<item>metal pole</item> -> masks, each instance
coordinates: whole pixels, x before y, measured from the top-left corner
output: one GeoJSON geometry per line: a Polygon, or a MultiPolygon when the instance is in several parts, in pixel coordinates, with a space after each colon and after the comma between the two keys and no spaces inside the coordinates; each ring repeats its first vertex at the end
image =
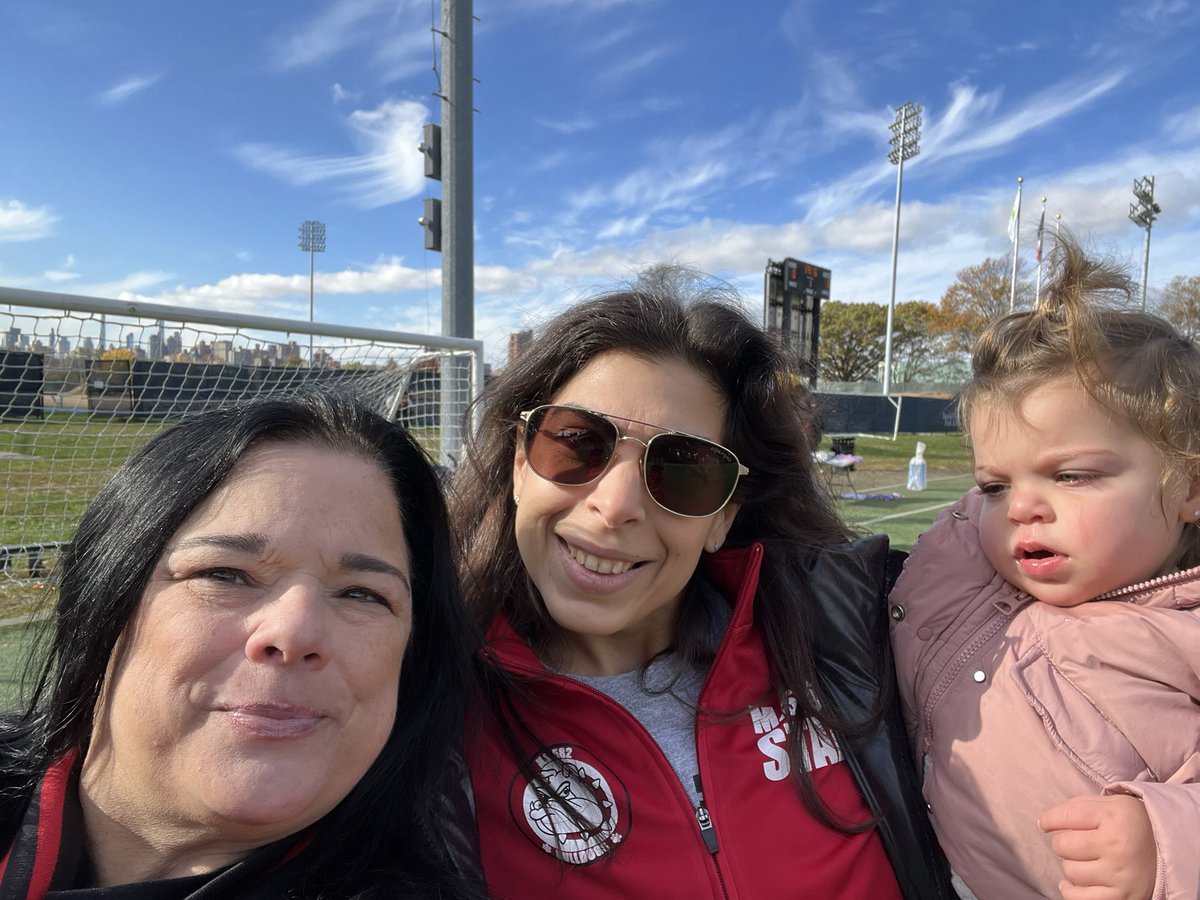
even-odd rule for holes
{"type": "Polygon", "coordinates": [[[1040,296],[1042,280],[1043,266],[1043,244],[1044,224],[1045,206],[1047,198],[1042,195],[1041,200],[1042,208],[1040,221],[1037,237],[1036,250],[1037,248],[1037,266],[1035,296],[1035,308],[1040,302],[1040,296]]]}
{"type": "Polygon", "coordinates": [[[898,162],[894,222],[893,245],[891,263],[891,278],[886,321],[885,355],[883,379],[883,394],[890,397],[891,385],[893,328],[897,271],[903,167],[904,158],[902,153],[898,162]]]}
{"type": "Polygon", "coordinates": [[[893,245],[891,265],[891,278],[886,322],[883,385],[883,395],[896,409],[893,432],[893,440],[897,440],[902,401],[891,398],[892,354],[894,318],[903,171],[904,160],[919,154],[919,144],[922,107],[918,104],[906,103],[897,109],[897,119],[889,128],[894,132],[890,142],[894,147],[889,153],[889,161],[898,166],[894,222],[893,245]]]}
{"type": "Polygon", "coordinates": [[[1137,225],[1145,229],[1144,253],[1141,286],[1141,308],[1146,309],[1147,300],[1149,255],[1152,224],[1162,211],[1161,207],[1154,199],[1154,175],[1134,180],[1133,192],[1136,202],[1130,205],[1129,219],[1137,225]]]}
{"type": "Polygon", "coordinates": [[[1141,290],[1141,309],[1145,311],[1147,303],[1148,269],[1150,254],[1151,231],[1153,219],[1151,219],[1146,222],[1145,228],[1144,253],[1142,269],[1141,290]]]}
{"type": "MultiPolygon", "coordinates": [[[[310,244],[310,298],[309,323],[315,322],[314,313],[314,259],[315,253],[310,244]]],[[[310,341],[309,352],[310,350],[309,362],[310,368],[314,366],[315,362],[314,356],[313,335],[310,328],[310,341]]]]}
{"type": "Polygon", "coordinates": [[[442,0],[444,94],[442,103],[443,297],[443,335],[459,337],[474,337],[473,268],[473,149],[472,0],[442,0]]]}
{"type": "MultiPolygon", "coordinates": [[[[442,332],[444,336],[474,338],[473,231],[473,0],[441,0],[443,90],[442,107],[442,332]]],[[[443,357],[440,373],[440,462],[452,467],[459,461],[463,441],[461,428],[467,404],[471,398],[454,396],[452,386],[468,383],[470,361],[459,357],[443,357]]]]}
{"type": "Polygon", "coordinates": [[[1009,312],[1013,311],[1015,307],[1015,293],[1019,251],[1020,227],[1020,219],[1021,205],[1020,200],[1023,183],[1023,177],[1018,177],[1018,193],[1016,203],[1016,212],[1012,254],[1012,265],[1009,312]]]}

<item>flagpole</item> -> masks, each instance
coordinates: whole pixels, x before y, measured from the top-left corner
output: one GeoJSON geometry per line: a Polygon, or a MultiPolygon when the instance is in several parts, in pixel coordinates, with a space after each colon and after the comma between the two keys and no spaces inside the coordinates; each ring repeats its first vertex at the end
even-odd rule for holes
{"type": "Polygon", "coordinates": [[[1042,251],[1044,226],[1045,208],[1047,197],[1041,196],[1041,215],[1037,232],[1036,253],[1037,268],[1035,294],[1035,306],[1040,303],[1040,297],[1043,266],[1042,268],[1043,255],[1042,251]]]}
{"type": "Polygon", "coordinates": [[[1014,206],[1014,214],[1010,222],[1012,226],[1011,236],[1013,244],[1012,253],[1012,269],[1010,289],[1010,300],[1009,311],[1013,312],[1015,305],[1015,295],[1019,244],[1021,198],[1023,183],[1023,178],[1018,176],[1018,190],[1014,206]]]}

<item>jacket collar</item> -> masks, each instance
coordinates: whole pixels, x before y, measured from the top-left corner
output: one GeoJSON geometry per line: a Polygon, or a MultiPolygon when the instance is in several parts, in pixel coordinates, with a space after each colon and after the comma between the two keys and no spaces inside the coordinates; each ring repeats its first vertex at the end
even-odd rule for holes
{"type": "MultiPolygon", "coordinates": [[[[698,569],[713,581],[720,591],[734,606],[730,629],[749,627],[753,620],[753,607],[764,550],[763,545],[756,542],[745,546],[725,548],[715,553],[705,553],[698,569]]],[[[526,640],[517,633],[506,616],[497,616],[488,628],[486,638],[486,652],[502,665],[531,674],[549,674],[548,670],[534,652],[526,640]]]]}

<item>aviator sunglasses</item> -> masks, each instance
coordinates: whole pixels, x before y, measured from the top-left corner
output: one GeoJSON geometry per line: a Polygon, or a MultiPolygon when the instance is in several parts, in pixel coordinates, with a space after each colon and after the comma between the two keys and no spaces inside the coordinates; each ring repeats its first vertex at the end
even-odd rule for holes
{"type": "MultiPolygon", "coordinates": [[[[714,515],[728,504],[741,476],[749,473],[731,450],[704,438],[666,429],[645,441],[623,434],[607,416],[574,406],[543,405],[519,414],[525,425],[523,439],[526,459],[537,476],[559,485],[582,486],[597,480],[610,466],[620,441],[631,440],[644,445],[641,461],[642,479],[650,496],[662,508],[680,516],[698,518],[714,515]]],[[[618,416],[623,421],[656,428],[660,427],[618,416]]]]}

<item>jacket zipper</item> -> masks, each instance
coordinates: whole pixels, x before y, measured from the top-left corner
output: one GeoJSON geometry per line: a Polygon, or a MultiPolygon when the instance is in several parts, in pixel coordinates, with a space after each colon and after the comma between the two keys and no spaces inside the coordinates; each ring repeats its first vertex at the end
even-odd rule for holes
{"type": "MultiPolygon", "coordinates": [[[[502,667],[523,672],[541,678],[550,677],[570,684],[596,696],[603,702],[615,707],[650,739],[675,777],[675,781],[686,796],[686,791],[658,742],[634,715],[607,695],[587,684],[556,673],[552,673],[542,667],[494,657],[502,667]]],[[[697,792],[701,797],[701,804],[694,809],[700,836],[714,866],[724,899],[729,900],[729,894],[718,857],[719,847],[714,823],[704,799],[700,773],[694,775],[694,782],[697,792]]],[[[730,642],[733,623],[741,606],[748,601],[744,584],[739,588],[731,615],[712,663],[702,682],[698,696],[702,698],[713,672],[730,642]]],[[[760,561],[763,552],[761,547],[756,547],[751,554],[750,567],[760,561]]],[[[695,728],[695,733],[698,767],[700,763],[699,729],[695,728]]]]}
{"type": "Polygon", "coordinates": [[[723,896],[728,900],[729,894],[717,854],[719,850],[718,840],[713,821],[705,803],[700,776],[698,772],[694,777],[694,785],[701,799],[695,811],[701,834],[713,861],[721,887],[723,896]]]}
{"type": "MultiPolygon", "coordinates": [[[[566,682],[595,696],[603,702],[614,707],[636,727],[642,731],[658,751],[660,757],[671,771],[675,783],[684,794],[690,807],[690,797],[686,797],[686,791],[658,742],[639,720],[623,706],[602,692],[583,682],[537,667],[509,660],[501,663],[506,669],[524,672],[544,679],[548,675],[553,679],[566,682]]],[[[715,828],[704,802],[693,810],[699,826],[699,834],[714,866],[721,888],[723,897],[728,900],[729,895],[716,854],[718,852],[715,828]]],[[[699,774],[695,778],[699,793],[699,774]]]]}
{"type": "Polygon", "coordinates": [[[934,709],[962,670],[980,648],[987,644],[1006,624],[1006,617],[1000,616],[995,619],[963,649],[945,669],[937,681],[924,706],[922,726],[927,737],[930,734],[934,709]]]}

